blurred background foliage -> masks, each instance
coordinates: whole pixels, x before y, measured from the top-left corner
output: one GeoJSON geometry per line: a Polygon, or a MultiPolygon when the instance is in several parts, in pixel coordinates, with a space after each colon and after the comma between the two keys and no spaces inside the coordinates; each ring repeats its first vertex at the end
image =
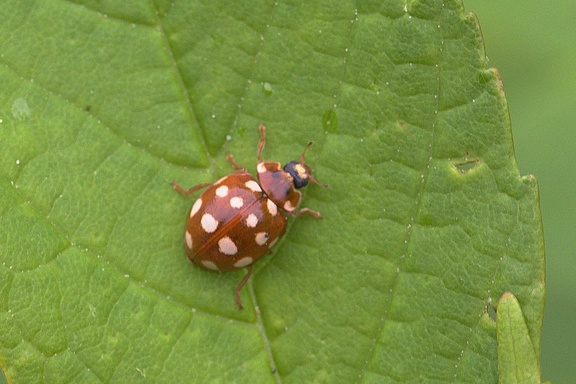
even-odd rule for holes
{"type": "Polygon", "coordinates": [[[542,379],[558,383],[576,382],[576,331],[574,326],[576,317],[576,244],[574,232],[576,225],[576,106],[576,28],[574,24],[576,9],[573,0],[561,0],[553,4],[535,0],[516,1],[510,0],[491,1],[481,0],[464,0],[465,10],[476,14],[482,29],[489,65],[498,69],[502,77],[510,111],[517,159],[521,174],[534,173],[539,181],[546,247],[546,283],[547,295],[542,344],[542,379]]]}

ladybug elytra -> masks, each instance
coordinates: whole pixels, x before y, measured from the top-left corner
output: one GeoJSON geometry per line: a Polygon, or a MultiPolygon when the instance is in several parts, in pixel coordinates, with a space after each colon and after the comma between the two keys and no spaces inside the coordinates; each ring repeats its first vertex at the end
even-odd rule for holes
{"type": "Polygon", "coordinates": [[[186,190],[173,181],[174,189],[184,195],[189,195],[203,188],[207,188],[193,205],[187,220],[184,240],[186,251],[190,260],[200,267],[215,271],[225,271],[248,267],[248,272],[235,289],[236,304],[242,309],[239,293],[251,276],[253,264],[269,252],[286,231],[286,218],[284,212],[293,216],[307,214],[315,218],[321,218],[321,214],[305,207],[296,212],[301,200],[301,194],[299,190],[310,182],[325,187],[312,177],[311,170],[304,162],[306,151],[312,143],[308,143],[299,160],[287,163],[283,168],[279,162],[262,161],[261,154],[265,145],[265,126],[260,123],[260,140],[257,152],[258,163],[257,167],[258,181],[244,168],[238,165],[229,153],[227,158],[236,172],[222,178],[213,184],[203,183],[186,190]]]}

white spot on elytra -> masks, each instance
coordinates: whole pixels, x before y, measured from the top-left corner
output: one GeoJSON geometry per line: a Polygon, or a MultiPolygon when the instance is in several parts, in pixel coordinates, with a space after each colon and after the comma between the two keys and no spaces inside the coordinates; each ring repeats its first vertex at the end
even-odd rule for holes
{"type": "Polygon", "coordinates": [[[277,213],[277,207],[272,200],[268,199],[267,200],[267,206],[269,213],[273,216],[275,216],[277,213]]]}
{"type": "Polygon", "coordinates": [[[244,203],[243,199],[240,197],[234,197],[230,199],[230,205],[233,209],[234,208],[238,209],[242,207],[244,203]]]}
{"type": "Polygon", "coordinates": [[[285,211],[290,212],[294,210],[295,208],[290,201],[286,201],[283,208],[284,208],[285,211]]]}
{"type": "Polygon", "coordinates": [[[251,228],[253,228],[258,224],[258,220],[257,216],[252,213],[248,215],[248,216],[246,219],[246,225],[251,228]]]}
{"type": "Polygon", "coordinates": [[[269,235],[268,233],[264,232],[260,232],[256,234],[255,239],[256,243],[259,245],[263,245],[267,242],[269,235]]]}
{"type": "Polygon", "coordinates": [[[263,162],[259,162],[261,163],[258,163],[257,168],[257,172],[260,173],[265,173],[267,171],[265,166],[263,162]]]}
{"type": "Polygon", "coordinates": [[[201,225],[204,230],[208,233],[211,233],[215,231],[218,225],[218,221],[211,215],[207,213],[205,213],[202,217],[201,221],[201,225]]]}
{"type": "Polygon", "coordinates": [[[245,182],[245,186],[254,192],[261,192],[262,190],[258,183],[256,181],[252,180],[245,182]]]}
{"type": "Polygon", "coordinates": [[[227,236],[225,236],[218,241],[219,251],[224,254],[229,255],[233,255],[237,253],[238,251],[235,243],[227,236]]]}
{"type": "Polygon", "coordinates": [[[229,189],[227,186],[223,185],[216,189],[215,194],[220,197],[225,197],[228,195],[229,189]]]}
{"type": "Polygon", "coordinates": [[[192,208],[190,211],[190,217],[194,216],[198,211],[202,205],[202,199],[198,198],[192,207],[192,208]]]}
{"type": "Polygon", "coordinates": [[[253,262],[253,258],[249,257],[246,257],[241,259],[234,264],[234,267],[239,268],[241,268],[251,264],[253,262]]]}
{"type": "Polygon", "coordinates": [[[185,233],[185,241],[187,248],[192,249],[193,244],[192,239],[192,238],[191,234],[187,231],[185,233]]]}
{"type": "Polygon", "coordinates": [[[219,271],[219,268],[213,262],[206,260],[202,260],[201,263],[205,268],[216,271],[219,271]]]}

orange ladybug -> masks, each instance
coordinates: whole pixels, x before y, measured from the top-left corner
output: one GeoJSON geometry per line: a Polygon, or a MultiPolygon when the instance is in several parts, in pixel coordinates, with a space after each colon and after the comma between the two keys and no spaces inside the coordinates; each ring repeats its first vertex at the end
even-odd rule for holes
{"type": "Polygon", "coordinates": [[[310,182],[326,188],[311,176],[311,170],[304,162],[306,151],[312,143],[308,143],[299,160],[287,163],[283,168],[279,162],[270,162],[261,160],[261,154],[265,145],[265,126],[260,123],[260,140],[257,152],[258,163],[257,167],[258,181],[242,167],[236,164],[232,156],[228,153],[227,158],[236,172],[224,177],[212,184],[206,183],[197,185],[187,190],[172,181],[174,189],[186,196],[203,188],[208,187],[193,205],[187,219],[184,242],[189,259],[200,267],[215,271],[226,271],[249,267],[247,274],[235,289],[236,304],[242,309],[239,292],[251,276],[253,264],[269,252],[286,231],[286,213],[295,216],[307,214],[315,218],[321,218],[320,213],[306,208],[296,211],[300,203],[301,195],[300,189],[310,182]]]}

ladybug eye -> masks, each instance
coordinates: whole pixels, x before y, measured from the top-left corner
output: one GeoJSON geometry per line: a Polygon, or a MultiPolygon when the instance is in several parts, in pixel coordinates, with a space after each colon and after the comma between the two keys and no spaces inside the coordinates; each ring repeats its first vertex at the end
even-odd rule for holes
{"type": "Polygon", "coordinates": [[[285,165],[283,169],[293,177],[293,181],[295,189],[299,189],[307,185],[309,180],[309,175],[310,171],[308,167],[305,165],[295,161],[291,161],[285,165]]]}

